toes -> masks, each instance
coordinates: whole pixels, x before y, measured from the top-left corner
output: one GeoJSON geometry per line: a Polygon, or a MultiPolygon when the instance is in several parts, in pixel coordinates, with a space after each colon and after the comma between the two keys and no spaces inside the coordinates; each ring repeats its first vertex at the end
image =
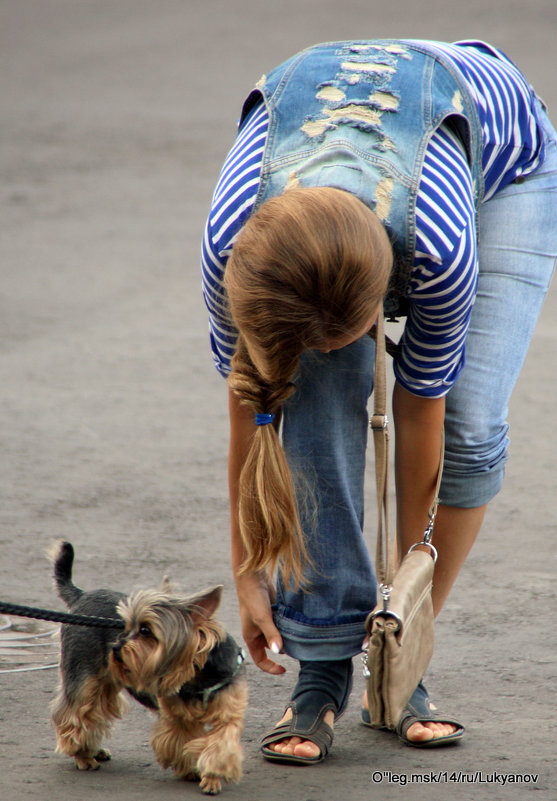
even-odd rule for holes
{"type": "Polygon", "coordinates": [[[409,727],[406,733],[406,737],[412,742],[424,742],[433,739],[435,735],[432,731],[420,722],[416,722],[409,727]]]}
{"type": "Polygon", "coordinates": [[[457,728],[455,725],[447,723],[437,722],[427,722],[429,723],[424,723],[424,727],[430,730],[433,734],[434,738],[442,736],[447,736],[455,732],[457,728]]]}
{"type": "Polygon", "coordinates": [[[286,740],[280,741],[269,746],[270,750],[283,755],[307,757],[317,757],[320,753],[319,747],[314,743],[307,740],[303,740],[299,737],[293,737],[286,740]]]}
{"type": "Polygon", "coordinates": [[[320,750],[318,746],[314,743],[310,741],[304,741],[295,747],[294,751],[294,755],[306,758],[315,758],[320,756],[320,750]]]}
{"type": "Polygon", "coordinates": [[[299,737],[293,737],[288,739],[277,742],[270,745],[270,749],[278,753],[290,755],[294,753],[294,748],[302,742],[299,737]]]}
{"type": "Polygon", "coordinates": [[[413,742],[424,742],[453,734],[456,730],[456,726],[452,724],[446,724],[430,721],[422,723],[416,722],[410,726],[406,734],[407,738],[413,742]]]}

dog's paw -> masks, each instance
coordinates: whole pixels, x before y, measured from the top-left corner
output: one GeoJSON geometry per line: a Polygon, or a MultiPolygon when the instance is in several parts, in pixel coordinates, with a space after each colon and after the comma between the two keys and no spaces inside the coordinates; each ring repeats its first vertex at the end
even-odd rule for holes
{"type": "Polygon", "coordinates": [[[201,778],[200,785],[200,789],[204,794],[213,795],[219,794],[222,788],[221,780],[218,776],[214,775],[205,775],[201,778]]]}
{"type": "Polygon", "coordinates": [[[74,756],[76,768],[83,771],[88,770],[97,770],[100,768],[100,764],[95,757],[91,757],[79,756],[74,756]]]}

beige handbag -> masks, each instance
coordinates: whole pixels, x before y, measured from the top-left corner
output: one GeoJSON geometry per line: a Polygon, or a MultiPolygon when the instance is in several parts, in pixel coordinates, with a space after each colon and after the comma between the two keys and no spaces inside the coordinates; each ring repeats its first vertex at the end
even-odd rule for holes
{"type": "Polygon", "coordinates": [[[370,421],[374,435],[378,505],[378,521],[376,567],[378,587],[382,600],[368,616],[366,622],[369,644],[364,656],[370,723],[374,727],[391,729],[395,728],[410,697],[420,681],[433,653],[434,637],[434,620],[431,594],[433,574],[437,553],[431,542],[434,520],[436,515],[444,449],[442,444],[440,464],[434,500],[429,511],[429,521],[422,543],[412,546],[394,574],[394,549],[389,536],[388,470],[389,454],[389,436],[386,409],[385,342],[382,314],[377,321],[374,399],[374,413],[370,421]],[[427,546],[427,550],[417,550],[418,545],[427,546]]]}

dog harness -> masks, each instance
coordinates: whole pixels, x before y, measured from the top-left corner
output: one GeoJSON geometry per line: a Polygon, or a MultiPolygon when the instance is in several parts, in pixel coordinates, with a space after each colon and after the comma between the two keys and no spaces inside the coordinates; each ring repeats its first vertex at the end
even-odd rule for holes
{"type": "Polygon", "coordinates": [[[245,653],[231,635],[227,634],[226,638],[211,651],[204,666],[191,681],[184,683],[180,689],[178,695],[186,703],[196,699],[202,699],[203,709],[207,709],[209,703],[218,692],[231,684],[239,673],[245,660],[245,653]]]}

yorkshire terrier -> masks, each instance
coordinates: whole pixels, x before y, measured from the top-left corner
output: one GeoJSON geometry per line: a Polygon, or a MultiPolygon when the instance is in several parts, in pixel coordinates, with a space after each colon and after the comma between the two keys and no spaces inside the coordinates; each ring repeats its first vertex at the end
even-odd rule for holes
{"type": "Polygon", "coordinates": [[[59,541],[51,554],[58,594],[73,613],[106,618],[123,617],[126,629],[94,628],[64,624],[61,631],[60,685],[52,706],[52,720],[57,736],[57,751],[74,757],[77,768],[82,770],[97,769],[103,761],[110,759],[110,752],[101,746],[103,738],[109,734],[114,721],[125,713],[124,691],[157,714],[150,741],[157,760],[163,768],[171,768],[181,779],[200,780],[200,789],[207,794],[218,794],[223,782],[238,782],[242,774],[242,751],[240,740],[247,703],[247,687],[242,651],[213,616],[221,600],[222,585],[189,597],[180,597],[171,593],[168,586],[160,591],[140,591],[128,597],[119,592],[107,590],[83,591],[72,583],[74,552],[71,543],[59,541]]]}

